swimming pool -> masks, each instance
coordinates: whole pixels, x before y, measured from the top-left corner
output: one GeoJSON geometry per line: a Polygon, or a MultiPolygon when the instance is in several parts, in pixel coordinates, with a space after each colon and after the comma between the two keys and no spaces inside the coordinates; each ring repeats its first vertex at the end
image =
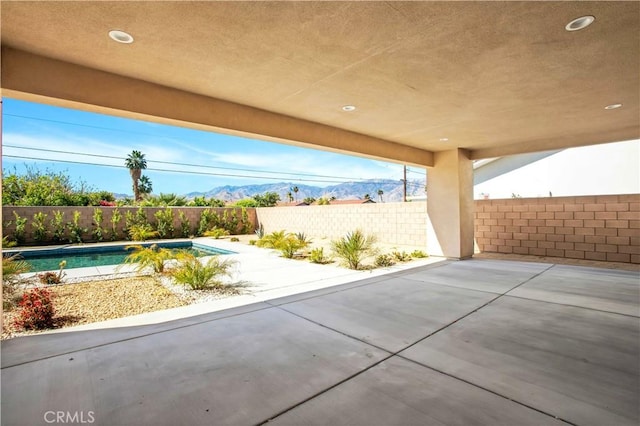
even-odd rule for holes
{"type": "Polygon", "coordinates": [[[31,272],[38,272],[52,270],[58,270],[60,262],[64,260],[67,262],[65,269],[122,264],[127,255],[131,254],[125,247],[133,245],[140,245],[149,247],[155,244],[163,248],[187,250],[199,257],[221,254],[233,254],[234,252],[213,247],[202,245],[188,241],[181,242],[149,243],[140,243],[134,242],[124,245],[79,246],[73,246],[51,249],[11,250],[4,251],[6,256],[18,253],[31,267],[31,272]]]}

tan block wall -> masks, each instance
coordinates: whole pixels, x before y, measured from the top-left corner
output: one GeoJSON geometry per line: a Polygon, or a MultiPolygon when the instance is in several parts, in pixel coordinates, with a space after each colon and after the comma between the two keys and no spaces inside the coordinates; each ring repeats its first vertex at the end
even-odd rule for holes
{"type": "MultiPolygon", "coordinates": [[[[93,217],[94,209],[98,208],[102,210],[103,214],[102,228],[109,233],[111,229],[111,220],[113,211],[117,208],[122,216],[119,227],[120,231],[119,239],[126,239],[122,230],[125,225],[126,212],[130,211],[134,214],[138,211],[137,207],[80,207],[36,206],[32,207],[12,206],[2,206],[3,223],[2,227],[3,235],[11,236],[15,229],[15,221],[14,210],[19,216],[27,218],[26,233],[26,244],[33,243],[33,230],[31,224],[35,213],[42,212],[48,215],[45,222],[48,226],[49,231],[53,231],[50,225],[54,210],[64,212],[64,223],[72,222],[74,210],[81,212],[80,227],[89,229],[87,233],[83,234],[83,241],[88,242],[92,241],[92,232],[95,228],[93,224],[93,217]],[[7,225],[10,220],[12,224],[7,225]]],[[[171,207],[174,211],[174,230],[175,236],[179,236],[181,222],[179,216],[179,211],[183,211],[190,222],[192,233],[197,230],[202,211],[209,209],[206,207],[171,207]]],[[[144,207],[148,222],[152,224],[156,224],[155,212],[166,209],[163,207],[144,207]]],[[[256,220],[256,210],[248,207],[247,212],[251,223],[255,226],[256,220]]],[[[212,208],[221,217],[225,208],[212,208]]],[[[241,220],[241,208],[237,209],[238,220],[241,220]]],[[[228,215],[231,215],[232,208],[228,208],[228,215]]],[[[110,240],[109,236],[104,240],[110,240]]]]}
{"type": "Polygon", "coordinates": [[[257,208],[257,222],[263,225],[267,233],[280,230],[285,230],[289,232],[303,232],[309,236],[333,238],[339,238],[359,228],[365,233],[375,235],[381,243],[426,247],[426,235],[427,209],[426,202],[414,202],[410,203],[375,203],[356,205],[338,205],[304,206],[257,208]]]}
{"type": "Polygon", "coordinates": [[[477,245],[481,252],[512,253],[556,257],[634,263],[640,263],[640,194],[625,195],[588,196],[525,199],[475,200],[475,237],[477,245]]]}

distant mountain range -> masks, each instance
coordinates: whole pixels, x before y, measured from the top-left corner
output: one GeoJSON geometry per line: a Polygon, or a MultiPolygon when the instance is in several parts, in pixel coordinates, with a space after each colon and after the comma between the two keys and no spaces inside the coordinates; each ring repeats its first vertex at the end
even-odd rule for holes
{"type": "MultiPolygon", "coordinates": [[[[287,193],[296,185],[299,190],[297,195],[292,193],[299,201],[310,196],[317,199],[321,197],[341,199],[363,199],[367,193],[375,201],[379,201],[378,190],[383,190],[382,200],[386,202],[402,201],[403,195],[403,182],[399,180],[372,180],[370,181],[348,182],[325,187],[321,187],[285,182],[269,184],[234,186],[223,186],[214,188],[205,192],[192,192],[185,195],[189,198],[199,197],[203,196],[207,198],[213,197],[226,201],[235,201],[267,192],[276,192],[282,201],[288,201],[287,193]]],[[[416,180],[407,180],[407,196],[424,194],[424,181],[416,180]]]]}

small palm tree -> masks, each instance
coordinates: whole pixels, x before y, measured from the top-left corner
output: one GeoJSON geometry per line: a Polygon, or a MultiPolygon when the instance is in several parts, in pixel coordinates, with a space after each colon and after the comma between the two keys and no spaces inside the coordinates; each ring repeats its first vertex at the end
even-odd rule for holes
{"type": "Polygon", "coordinates": [[[365,194],[363,198],[365,199],[363,200],[370,200],[371,198],[370,194],[366,193],[368,194],[365,194]]]}
{"type": "Polygon", "coordinates": [[[294,199],[290,190],[287,195],[288,197],[289,202],[293,202],[294,199]]]}
{"type": "Polygon", "coordinates": [[[291,233],[287,233],[283,230],[279,231],[276,231],[262,237],[257,243],[258,247],[270,248],[278,250],[281,252],[283,257],[288,258],[293,258],[298,250],[302,249],[308,246],[310,242],[304,234],[295,235],[291,233]]]}
{"type": "Polygon", "coordinates": [[[164,273],[165,261],[176,257],[171,249],[160,248],[155,244],[149,247],[144,247],[140,245],[128,246],[125,249],[133,251],[125,259],[125,264],[137,264],[136,271],[140,272],[150,266],[155,274],[164,273]]]}
{"type": "Polygon", "coordinates": [[[299,188],[296,186],[294,186],[293,189],[294,195],[295,193],[295,199],[297,203],[297,195],[299,191],[299,188]]]}
{"type": "Polygon", "coordinates": [[[186,251],[182,251],[177,253],[178,266],[173,270],[172,275],[176,282],[189,287],[193,290],[201,290],[212,289],[234,293],[238,293],[237,284],[223,284],[220,278],[224,276],[232,277],[233,269],[237,262],[229,259],[221,260],[219,256],[213,256],[204,263],[194,255],[186,251]]]}
{"type": "Polygon", "coordinates": [[[150,194],[153,190],[152,183],[149,177],[147,176],[141,176],[139,180],[139,192],[141,196],[142,197],[150,194]]]}
{"type": "Polygon", "coordinates": [[[342,238],[331,242],[332,250],[336,257],[342,259],[343,263],[351,269],[359,270],[362,266],[362,262],[366,257],[375,255],[377,251],[374,246],[376,240],[374,236],[365,236],[359,229],[342,238]]]}
{"type": "Polygon", "coordinates": [[[132,179],[134,196],[135,201],[140,201],[141,197],[139,189],[139,181],[141,177],[142,171],[147,168],[147,163],[144,154],[137,150],[133,150],[127,157],[125,161],[125,165],[129,170],[132,179]]]}
{"type": "Polygon", "coordinates": [[[381,189],[380,188],[377,192],[379,199],[380,202],[384,202],[383,201],[382,195],[384,194],[384,191],[381,189]]]}

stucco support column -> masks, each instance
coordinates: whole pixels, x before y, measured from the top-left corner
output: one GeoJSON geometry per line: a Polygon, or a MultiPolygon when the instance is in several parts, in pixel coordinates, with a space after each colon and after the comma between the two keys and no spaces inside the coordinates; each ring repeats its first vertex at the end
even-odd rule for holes
{"type": "Polygon", "coordinates": [[[428,170],[427,195],[427,250],[430,255],[439,256],[455,259],[462,259],[469,258],[474,254],[473,165],[467,150],[459,149],[434,153],[434,167],[428,170]]]}

